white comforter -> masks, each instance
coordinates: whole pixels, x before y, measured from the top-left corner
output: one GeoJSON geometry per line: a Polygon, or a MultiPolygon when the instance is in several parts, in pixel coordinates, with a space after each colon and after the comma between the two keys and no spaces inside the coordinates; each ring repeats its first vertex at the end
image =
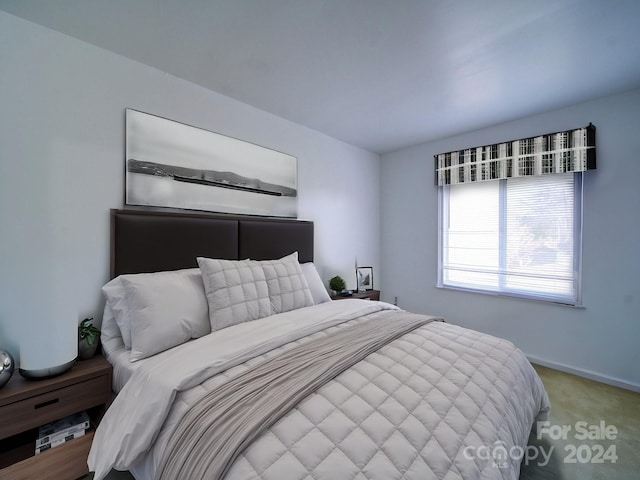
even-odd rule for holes
{"type": "MultiPolygon", "coordinates": [[[[515,478],[519,468],[518,460],[500,464],[471,456],[464,446],[526,445],[528,433],[536,417],[541,420],[549,406],[543,386],[523,354],[509,342],[451,325],[434,322],[390,344],[330,382],[271,427],[238,459],[226,478],[370,478],[515,478]]],[[[89,466],[99,480],[112,468],[123,470],[133,468],[139,478],[152,478],[176,423],[189,406],[228,378],[299,341],[354,323],[396,307],[384,303],[346,300],[310,307],[227,328],[156,356],[137,370],[118,396],[97,428],[89,458],[89,466]]]]}

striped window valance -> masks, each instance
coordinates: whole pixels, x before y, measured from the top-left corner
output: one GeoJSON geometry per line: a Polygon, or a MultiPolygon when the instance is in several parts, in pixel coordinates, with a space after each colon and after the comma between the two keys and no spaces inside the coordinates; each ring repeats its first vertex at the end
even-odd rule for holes
{"type": "Polygon", "coordinates": [[[595,148],[595,127],[591,123],[587,127],[485,146],[471,148],[435,155],[436,181],[437,186],[530,176],[583,171],[594,169],[596,165],[595,148]]]}

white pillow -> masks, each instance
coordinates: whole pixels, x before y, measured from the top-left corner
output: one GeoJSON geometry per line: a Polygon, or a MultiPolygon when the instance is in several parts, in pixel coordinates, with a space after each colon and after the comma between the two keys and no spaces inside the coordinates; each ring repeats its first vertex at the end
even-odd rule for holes
{"type": "Polygon", "coordinates": [[[209,314],[211,330],[216,331],[236,324],[258,319],[271,315],[271,309],[268,290],[264,272],[261,266],[258,262],[247,260],[235,261],[197,257],[197,261],[201,272],[209,308],[209,314]]]}
{"type": "Polygon", "coordinates": [[[313,262],[308,262],[300,265],[312,295],[315,304],[319,304],[331,301],[331,299],[324,284],[321,279],[313,262]]]}
{"type": "Polygon", "coordinates": [[[105,356],[108,359],[113,352],[125,348],[121,332],[111,308],[108,302],[106,302],[103,313],[102,321],[100,329],[101,330],[100,339],[102,345],[102,349],[105,356]]]}
{"type": "Polygon", "coordinates": [[[208,316],[208,307],[199,269],[193,269],[152,273],[120,275],[101,288],[107,300],[105,314],[110,309],[120,330],[125,347],[131,349],[130,360],[135,361],[141,359],[185,342],[192,338],[197,338],[211,332],[208,316]]]}
{"type": "Polygon", "coordinates": [[[305,277],[298,261],[298,252],[295,252],[278,260],[259,261],[263,269],[268,287],[269,297],[273,313],[280,313],[314,305],[314,301],[305,277]]]}
{"type": "Polygon", "coordinates": [[[102,291],[106,299],[105,312],[107,308],[111,311],[120,330],[123,342],[127,349],[131,349],[131,324],[128,310],[125,301],[126,292],[122,283],[122,278],[128,275],[122,275],[113,279],[102,287],[102,291]]]}
{"type": "Polygon", "coordinates": [[[132,362],[155,354],[181,344],[193,338],[198,338],[211,332],[207,302],[199,269],[188,269],[175,271],[130,275],[121,279],[126,291],[125,300],[131,321],[131,349],[130,358],[132,362]]]}

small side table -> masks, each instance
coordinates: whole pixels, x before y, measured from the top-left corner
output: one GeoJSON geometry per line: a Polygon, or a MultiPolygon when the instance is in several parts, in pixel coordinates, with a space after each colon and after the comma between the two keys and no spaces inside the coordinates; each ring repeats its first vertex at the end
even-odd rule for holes
{"type": "Polygon", "coordinates": [[[54,478],[58,480],[70,480],[79,478],[88,473],[87,458],[94,434],[94,430],[111,401],[112,395],[112,366],[99,354],[89,360],[78,360],[68,372],[53,378],[41,380],[27,380],[16,374],[0,391],[0,477],[4,480],[24,480],[40,478],[54,478]],[[86,410],[91,420],[91,428],[85,435],[35,455],[35,443],[39,426],[65,417],[86,410]]]}
{"type": "Polygon", "coordinates": [[[361,299],[366,299],[370,300],[379,301],[380,299],[380,290],[367,290],[363,292],[357,292],[350,296],[341,296],[339,295],[331,296],[331,300],[340,300],[352,298],[361,299]]]}

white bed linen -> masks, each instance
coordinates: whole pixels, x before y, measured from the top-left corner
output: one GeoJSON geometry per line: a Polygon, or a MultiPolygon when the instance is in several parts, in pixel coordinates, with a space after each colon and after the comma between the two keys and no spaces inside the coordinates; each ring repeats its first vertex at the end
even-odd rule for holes
{"type": "Polygon", "coordinates": [[[113,367],[113,376],[112,388],[115,393],[119,393],[124,386],[129,380],[133,374],[147,359],[142,359],[136,362],[130,362],[130,350],[123,347],[110,353],[109,357],[109,361],[113,367]]]}
{"type": "Polygon", "coordinates": [[[308,307],[229,327],[180,346],[179,358],[173,348],[149,358],[133,374],[107,411],[95,433],[88,461],[90,470],[95,472],[94,480],[102,480],[111,469],[127,470],[141,458],[144,453],[150,449],[168,414],[177,393],[195,387],[214,375],[276,348],[347,320],[378,311],[398,308],[382,302],[366,302],[354,299],[308,307]]]}
{"type": "Polygon", "coordinates": [[[117,393],[122,389],[133,373],[146,359],[142,359],[137,362],[132,363],[130,360],[130,350],[125,346],[120,329],[108,302],[106,302],[104,309],[101,328],[101,341],[103,354],[113,367],[112,382],[112,390],[117,393]]]}
{"type": "MultiPolygon", "coordinates": [[[[324,386],[265,432],[238,459],[226,478],[230,480],[300,478],[343,478],[345,472],[359,470],[361,461],[367,463],[357,479],[424,478],[517,478],[518,461],[507,469],[461,457],[460,442],[489,446],[500,444],[525,446],[533,420],[543,420],[549,407],[542,384],[524,355],[507,341],[448,324],[430,324],[404,340],[402,348],[392,344],[324,386]],[[379,392],[388,390],[389,382],[427,391],[429,404],[416,418],[404,416],[412,411],[415,395],[403,387],[378,408],[379,392]],[[396,433],[378,443],[376,429],[368,431],[367,424],[377,415],[389,433],[391,424],[396,425],[396,433]],[[423,372],[412,380],[410,372],[424,360],[423,372]],[[374,414],[359,427],[360,422],[371,413],[372,406],[374,414]],[[405,355],[412,351],[419,352],[415,359],[405,355]],[[371,374],[370,385],[359,391],[371,374]]],[[[148,444],[154,446],[147,452],[139,448],[132,463],[130,459],[114,465],[119,469],[130,469],[138,480],[153,478],[176,424],[187,409],[207,392],[239,373],[290,347],[292,342],[239,364],[244,350],[225,344],[248,335],[252,329],[260,337],[250,350],[264,342],[286,337],[277,316],[222,330],[227,333],[220,342],[204,343],[202,338],[159,355],[167,355],[149,368],[163,373],[144,387],[137,383],[149,380],[137,371],[124,391],[133,392],[133,403],[115,401],[116,409],[138,409],[132,415],[109,412],[105,418],[124,427],[124,437],[100,438],[104,420],[96,434],[90,458],[98,455],[102,461],[110,449],[124,448],[125,453],[140,440],[137,428],[129,429],[130,423],[145,422],[156,408],[136,396],[144,390],[155,391],[165,375],[179,377],[180,373],[170,367],[199,358],[197,353],[184,354],[198,342],[210,352],[218,343],[222,348],[220,361],[234,367],[227,369],[213,359],[210,370],[222,372],[191,388],[185,388],[177,393],[161,429],[156,430],[148,444]],[[271,334],[274,328],[283,334],[271,334]]],[[[339,311],[354,312],[362,306],[376,307],[377,303],[351,299],[327,303],[333,307],[321,313],[345,317],[339,311]]],[[[303,322],[302,329],[308,329],[304,316],[313,316],[321,309],[317,305],[297,317],[295,311],[284,314],[283,324],[303,322]]],[[[315,333],[312,337],[362,320],[356,319],[315,333]]],[[[367,308],[359,313],[375,312],[367,308]]]]}

